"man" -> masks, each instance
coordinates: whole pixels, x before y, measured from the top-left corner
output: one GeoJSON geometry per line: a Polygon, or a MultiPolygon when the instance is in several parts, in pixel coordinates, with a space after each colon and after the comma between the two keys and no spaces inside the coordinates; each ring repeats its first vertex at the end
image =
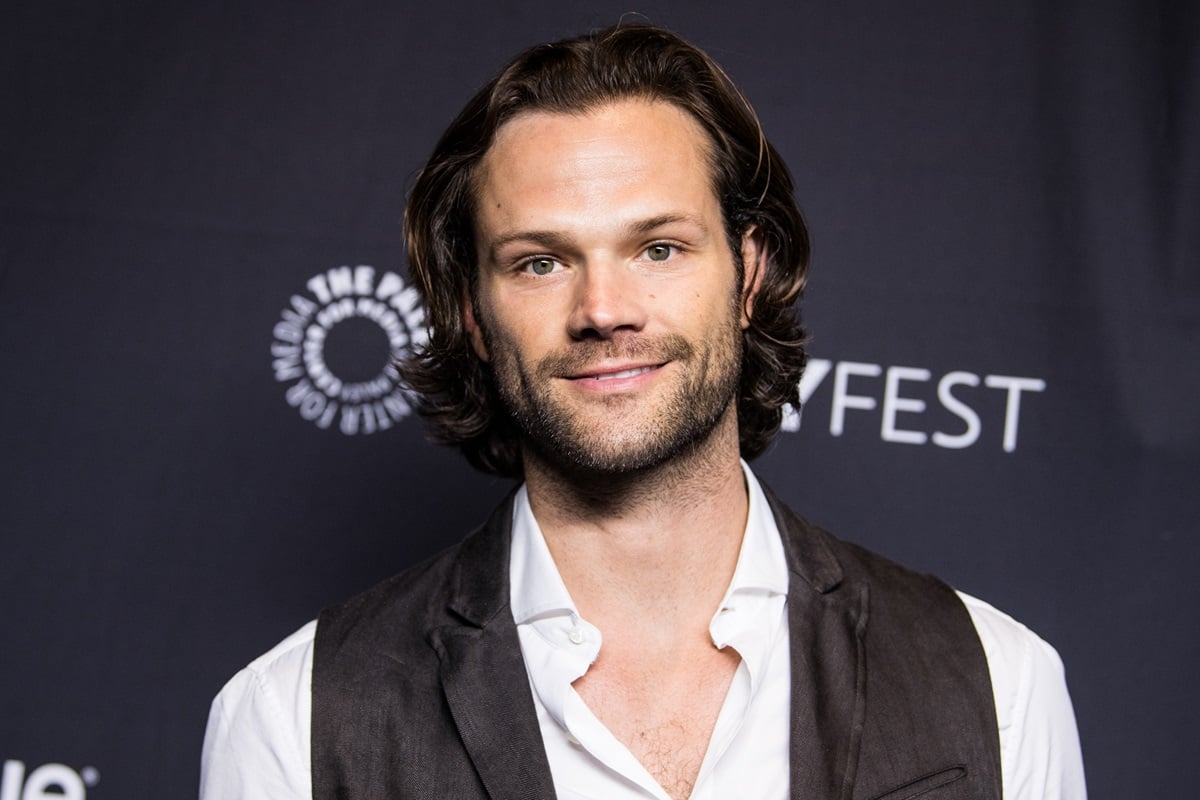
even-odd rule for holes
{"type": "Polygon", "coordinates": [[[783,403],[795,403],[805,356],[795,303],[804,285],[809,243],[785,167],[735,86],[707,56],[668,32],[641,25],[624,26],[524,52],[472,100],[445,133],[410,194],[406,223],[411,269],[419,280],[432,319],[431,342],[403,368],[439,438],[460,447],[475,466],[524,480],[486,525],[451,550],[327,612],[238,674],[214,701],[203,757],[202,798],[871,798],[1082,798],[1084,786],[1074,722],[1057,655],[1035,635],[987,605],[834,538],[793,514],[760,484],[743,461],[760,454],[779,427],[783,403]]]}

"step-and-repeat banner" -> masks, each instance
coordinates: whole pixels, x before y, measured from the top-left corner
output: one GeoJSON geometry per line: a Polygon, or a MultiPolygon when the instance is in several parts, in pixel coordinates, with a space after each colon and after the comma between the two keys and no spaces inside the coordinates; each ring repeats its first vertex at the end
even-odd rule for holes
{"type": "MultiPolygon", "coordinates": [[[[192,795],[209,700],[234,671],[327,606],[459,539],[509,488],[426,441],[388,362],[424,337],[424,312],[409,284],[399,229],[405,192],[441,130],[470,94],[520,48],[619,21],[628,2],[30,3],[5,11],[0,44],[0,594],[0,799],[122,800],[192,795]]],[[[1188,797],[1200,781],[1195,732],[1200,586],[1200,15],[1194,2],[723,3],[652,0],[633,10],[690,38],[717,57],[744,89],[793,171],[816,246],[806,310],[814,358],[800,389],[806,403],[755,468],[784,499],[819,524],[993,602],[1053,642],[1067,665],[1093,798],[1188,797]]]]}

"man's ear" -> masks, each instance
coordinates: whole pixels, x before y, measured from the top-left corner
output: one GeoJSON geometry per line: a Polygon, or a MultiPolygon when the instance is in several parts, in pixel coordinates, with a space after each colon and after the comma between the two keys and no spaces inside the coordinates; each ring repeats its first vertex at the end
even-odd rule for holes
{"type": "Polygon", "coordinates": [[[489,362],[490,356],[480,327],[476,318],[475,309],[468,290],[464,295],[462,301],[463,324],[469,336],[473,350],[482,361],[489,362]]]}
{"type": "Polygon", "coordinates": [[[741,298],[741,326],[743,330],[749,327],[755,302],[766,272],[768,260],[765,237],[756,225],[751,225],[743,234],[741,244],[741,256],[743,268],[743,282],[741,298]]]}

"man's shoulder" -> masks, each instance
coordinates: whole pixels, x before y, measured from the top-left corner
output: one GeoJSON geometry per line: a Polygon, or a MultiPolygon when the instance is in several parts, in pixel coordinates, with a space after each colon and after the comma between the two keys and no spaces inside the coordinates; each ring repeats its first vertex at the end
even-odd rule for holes
{"type": "Polygon", "coordinates": [[[463,620],[486,621],[507,607],[508,567],[512,495],[493,511],[490,518],[460,541],[432,556],[380,582],[343,602],[322,611],[317,621],[316,648],[319,662],[323,653],[353,650],[357,646],[379,651],[381,644],[399,652],[426,642],[431,631],[442,626],[460,624],[463,620]]]}
{"type": "Polygon", "coordinates": [[[1005,724],[1005,712],[1011,710],[1013,698],[1031,690],[1033,684],[1048,686],[1065,683],[1063,663],[1055,648],[1024,624],[986,602],[960,591],[956,593],[968,611],[987,657],[992,674],[1001,724],[1005,724]]]}
{"type": "Polygon", "coordinates": [[[243,671],[251,675],[260,677],[291,669],[293,665],[306,659],[311,649],[316,627],[316,620],[311,620],[247,665],[243,671]]]}
{"type": "Polygon", "coordinates": [[[316,619],[307,623],[241,669],[224,685],[217,699],[230,711],[254,701],[265,694],[275,699],[289,695],[294,690],[307,685],[312,649],[316,628],[316,619]]]}
{"type": "Polygon", "coordinates": [[[311,621],[237,672],[225,685],[212,702],[201,758],[201,798],[236,797],[248,796],[247,786],[271,786],[271,797],[310,797],[309,778],[309,725],[312,654],[316,622],[311,621]]]}
{"type": "Polygon", "coordinates": [[[446,590],[446,577],[451,571],[464,542],[459,542],[389,577],[337,604],[323,610],[318,617],[308,622],[237,672],[220,692],[226,705],[233,705],[264,691],[275,693],[307,685],[310,679],[313,655],[319,628],[339,621],[344,628],[352,628],[361,621],[399,615],[408,621],[395,629],[398,635],[417,629],[415,613],[421,608],[438,605],[446,590]]]}
{"type": "Polygon", "coordinates": [[[459,561],[471,538],[481,533],[477,530],[465,539],[379,582],[341,602],[322,610],[316,622],[314,633],[318,640],[318,650],[333,642],[339,650],[353,646],[357,642],[369,648],[379,643],[381,631],[387,631],[387,640],[397,645],[424,640],[429,630],[448,621],[447,609],[452,600],[459,561]]]}
{"type": "Polygon", "coordinates": [[[985,623],[978,623],[972,610],[952,587],[936,576],[913,569],[853,542],[842,539],[805,519],[772,495],[771,500],[788,555],[790,570],[818,592],[846,593],[858,597],[872,633],[868,639],[886,651],[893,647],[920,647],[929,652],[957,652],[968,656],[973,651],[985,655],[980,647],[985,641],[979,630],[979,624],[988,624],[1000,633],[1001,645],[1007,653],[1018,638],[1015,622],[988,606],[979,612],[985,623]]]}
{"type": "Polygon", "coordinates": [[[323,610],[321,620],[351,616],[370,616],[395,613],[410,615],[423,611],[430,605],[437,606],[445,596],[464,542],[458,542],[340,602],[323,610]]]}
{"type": "Polygon", "coordinates": [[[953,589],[938,576],[905,565],[854,542],[841,540],[831,536],[835,540],[839,555],[851,576],[869,582],[876,589],[903,593],[919,605],[922,598],[940,597],[945,599],[955,594],[953,589]]]}
{"type": "Polygon", "coordinates": [[[898,623],[907,636],[934,632],[940,625],[936,622],[968,619],[990,668],[1002,728],[1006,724],[1014,698],[1029,690],[1026,681],[1051,686],[1063,683],[1063,666],[1056,649],[1025,625],[987,602],[954,588],[936,576],[915,570],[853,542],[842,539],[815,525],[779,502],[788,522],[780,527],[784,536],[808,538],[808,549],[824,549],[835,559],[845,581],[865,586],[870,596],[870,615],[877,623],[883,617],[890,623],[898,623]],[[929,614],[935,606],[943,611],[941,615],[929,614]]]}
{"type": "Polygon", "coordinates": [[[820,591],[827,591],[847,583],[868,586],[871,591],[898,592],[909,596],[912,601],[944,599],[953,594],[953,590],[937,577],[908,567],[851,541],[840,538],[797,513],[768,490],[767,492],[789,557],[789,569],[798,574],[820,591]]]}

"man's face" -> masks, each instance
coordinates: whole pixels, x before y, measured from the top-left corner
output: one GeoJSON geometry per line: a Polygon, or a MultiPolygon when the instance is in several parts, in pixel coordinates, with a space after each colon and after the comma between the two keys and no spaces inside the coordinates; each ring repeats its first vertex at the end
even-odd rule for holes
{"type": "MultiPolygon", "coordinates": [[[[478,306],[467,310],[473,345],[480,357],[492,363],[500,394],[532,446],[548,458],[608,474],[663,464],[706,437],[729,409],[739,381],[741,354],[741,285],[711,181],[706,134],[690,116],[669,103],[631,100],[606,105],[585,114],[527,113],[504,124],[483,161],[477,179],[478,306]]],[[[758,273],[754,238],[747,234],[739,258],[748,258],[747,275],[758,273]]]]}

